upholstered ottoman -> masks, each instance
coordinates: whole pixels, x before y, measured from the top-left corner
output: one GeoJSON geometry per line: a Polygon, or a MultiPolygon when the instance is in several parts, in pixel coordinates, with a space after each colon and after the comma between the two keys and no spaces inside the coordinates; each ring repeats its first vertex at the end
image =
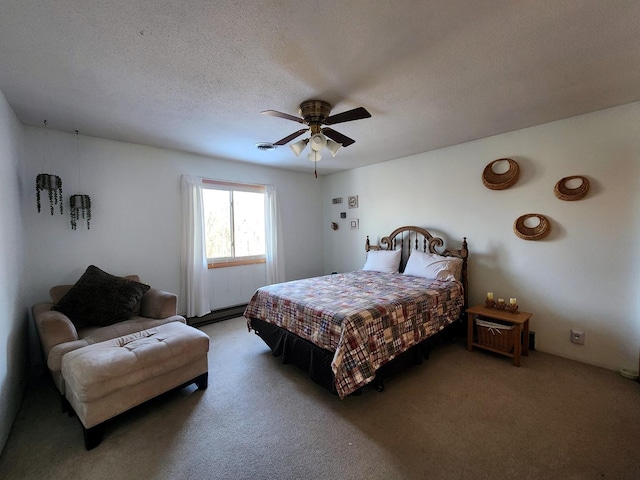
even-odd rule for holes
{"type": "Polygon", "coordinates": [[[67,386],[65,395],[84,427],[85,446],[88,450],[100,444],[103,431],[103,422],[127,410],[174,388],[185,386],[195,382],[199,389],[206,389],[208,380],[207,354],[209,347],[209,337],[199,330],[178,322],[172,322],[163,325],[84,347],[65,354],[62,359],[61,372],[67,386]]]}

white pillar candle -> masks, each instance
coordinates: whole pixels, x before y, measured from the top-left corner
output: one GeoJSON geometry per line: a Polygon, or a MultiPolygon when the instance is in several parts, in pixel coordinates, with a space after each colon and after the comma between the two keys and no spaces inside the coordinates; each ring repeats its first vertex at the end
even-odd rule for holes
{"type": "Polygon", "coordinates": [[[516,298],[510,298],[510,304],[512,305],[516,305],[516,298]]]}
{"type": "Polygon", "coordinates": [[[499,298],[498,301],[498,303],[504,303],[504,299],[503,298],[499,298]]]}
{"type": "Polygon", "coordinates": [[[489,300],[493,300],[494,296],[493,292],[488,292],[487,295],[487,299],[489,300]]]}

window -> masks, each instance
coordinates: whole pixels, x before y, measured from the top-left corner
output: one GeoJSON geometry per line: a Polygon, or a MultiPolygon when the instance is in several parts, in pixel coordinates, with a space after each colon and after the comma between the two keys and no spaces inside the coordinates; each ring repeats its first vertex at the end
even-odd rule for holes
{"type": "Polygon", "coordinates": [[[265,262],[265,195],[263,187],[205,180],[202,192],[207,261],[210,268],[233,266],[265,262]]]}

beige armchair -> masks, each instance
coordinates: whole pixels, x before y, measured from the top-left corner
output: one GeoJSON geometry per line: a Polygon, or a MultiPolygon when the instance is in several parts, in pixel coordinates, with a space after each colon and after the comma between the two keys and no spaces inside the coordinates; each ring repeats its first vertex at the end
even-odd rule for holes
{"type": "MultiPolygon", "coordinates": [[[[145,293],[134,309],[132,316],[127,320],[106,326],[94,326],[76,327],[72,321],[64,314],[52,309],[70,289],[73,285],[61,285],[51,288],[50,293],[52,302],[34,304],[32,308],[32,313],[39,337],[45,361],[52,375],[54,383],[62,395],[65,396],[65,382],[61,373],[62,358],[66,353],[92,344],[109,340],[172,322],[186,323],[185,317],[177,315],[177,295],[151,288],[145,293]]],[[[140,281],[137,276],[126,276],[128,280],[140,281]]]]}

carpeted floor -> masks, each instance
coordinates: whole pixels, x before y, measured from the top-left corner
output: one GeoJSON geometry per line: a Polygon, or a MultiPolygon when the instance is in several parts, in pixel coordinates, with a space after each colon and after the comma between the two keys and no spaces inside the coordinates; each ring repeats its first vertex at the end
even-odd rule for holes
{"type": "Polygon", "coordinates": [[[200,328],[211,336],[209,389],[200,392],[193,386],[161,396],[108,422],[103,442],[93,451],[86,452],[78,419],[61,413],[55,389],[46,378],[34,380],[26,392],[23,404],[0,459],[0,479],[18,479],[460,479],[640,479],[640,385],[613,372],[537,352],[522,360],[522,368],[511,366],[510,359],[481,351],[467,352],[462,343],[438,344],[428,361],[386,381],[383,394],[367,387],[361,396],[341,400],[309,381],[301,371],[274,358],[260,338],[247,332],[243,317],[200,328]]]}

